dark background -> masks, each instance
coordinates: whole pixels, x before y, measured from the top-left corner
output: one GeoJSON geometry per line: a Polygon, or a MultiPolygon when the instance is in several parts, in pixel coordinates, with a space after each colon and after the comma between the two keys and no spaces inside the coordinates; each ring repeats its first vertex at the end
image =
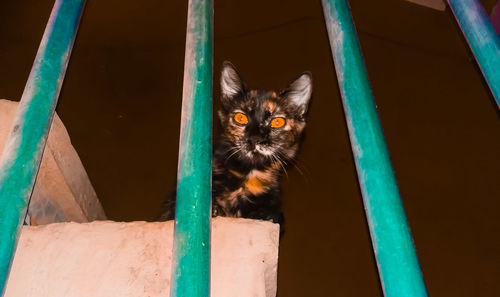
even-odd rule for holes
{"type": "MultiPolygon", "coordinates": [[[[388,145],[430,296],[500,296],[500,185],[500,129],[499,112],[450,11],[439,12],[400,0],[388,1],[350,0],[352,10],[388,145]]],[[[218,81],[221,62],[227,59],[234,63],[251,86],[280,89],[302,71],[311,70],[314,80],[314,96],[308,119],[307,135],[299,157],[301,172],[291,167],[283,182],[284,211],[287,219],[287,232],[280,247],[279,296],[381,296],[332,61],[320,1],[241,1],[215,0],[215,99],[219,94],[218,81]]],[[[174,187],[176,171],[185,41],[186,1],[146,1],[90,0],[87,4],[57,110],[66,126],[108,216],[112,220],[151,220],[158,212],[162,200],[174,187]]],[[[0,98],[19,100],[53,4],[50,0],[2,0],[0,4],[0,98]]],[[[488,10],[496,1],[485,1],[488,10]]]]}

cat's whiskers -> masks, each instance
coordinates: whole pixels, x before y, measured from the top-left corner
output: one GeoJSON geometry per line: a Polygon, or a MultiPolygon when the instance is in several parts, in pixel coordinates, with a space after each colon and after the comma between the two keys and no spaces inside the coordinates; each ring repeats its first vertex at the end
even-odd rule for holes
{"type": "Polygon", "coordinates": [[[304,165],[300,164],[299,160],[297,159],[292,158],[288,157],[285,155],[278,152],[277,153],[279,154],[285,159],[291,162],[292,165],[296,168],[300,175],[302,175],[304,179],[308,182],[310,182],[310,180],[308,176],[310,176],[310,173],[304,165]],[[305,173],[303,172],[306,171],[305,173]],[[302,169],[301,167],[302,165],[302,169]]]}
{"type": "Polygon", "coordinates": [[[276,156],[284,165],[288,165],[286,161],[285,160],[287,159],[282,156],[282,154],[281,156],[279,152],[276,152],[276,156]]]}
{"type": "Polygon", "coordinates": [[[230,147],[222,153],[224,154],[224,155],[238,149],[240,147],[238,146],[232,146],[230,147]]]}
{"type": "Polygon", "coordinates": [[[283,164],[283,161],[277,156],[279,155],[273,154],[271,155],[270,155],[280,166],[283,170],[283,171],[285,174],[288,180],[288,174],[283,164]]]}
{"type": "Polygon", "coordinates": [[[231,149],[235,151],[231,153],[225,160],[227,161],[234,155],[242,150],[241,147],[235,147],[231,149]]]}

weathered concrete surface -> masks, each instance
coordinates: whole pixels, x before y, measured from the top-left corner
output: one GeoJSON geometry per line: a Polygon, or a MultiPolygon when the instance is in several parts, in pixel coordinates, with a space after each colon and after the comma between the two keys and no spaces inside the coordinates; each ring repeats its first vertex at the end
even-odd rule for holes
{"type": "MultiPolygon", "coordinates": [[[[28,212],[32,225],[40,225],[55,222],[63,222],[67,221],[84,222],[106,219],[104,212],[82,164],[72,145],[68,134],[59,117],[55,115],[52,125],[31,199],[28,212]]],[[[0,155],[3,151],[17,108],[17,102],[0,99],[0,155]]]]}
{"type": "Polygon", "coordinates": [[[444,1],[442,0],[406,0],[406,1],[421,5],[427,7],[442,11],[443,11],[446,9],[446,5],[444,1]]]}
{"type": "MultiPolygon", "coordinates": [[[[71,223],[62,223],[33,227],[24,227],[21,235],[4,297],[110,297],[114,296],[127,297],[169,297],[173,234],[173,222],[151,223],[141,222],[123,223],[103,221],[83,224],[71,223]]],[[[211,297],[275,297],[276,290],[279,226],[268,222],[244,219],[216,218],[212,220],[211,297]]]]}

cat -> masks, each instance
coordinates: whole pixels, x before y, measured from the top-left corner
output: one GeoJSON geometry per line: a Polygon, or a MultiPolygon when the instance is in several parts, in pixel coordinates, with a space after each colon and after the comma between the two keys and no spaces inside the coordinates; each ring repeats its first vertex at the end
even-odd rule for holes
{"type": "MultiPolygon", "coordinates": [[[[214,150],[212,172],[212,216],[238,217],[265,220],[283,225],[284,218],[280,208],[280,188],[279,179],[287,164],[294,161],[305,125],[305,118],[312,92],[312,78],[310,72],[303,73],[280,92],[249,88],[231,62],[225,61],[222,66],[220,85],[221,85],[221,106],[218,112],[222,130],[214,150]]],[[[159,221],[174,219],[175,209],[175,199],[170,198],[164,204],[162,214],[158,217],[159,221]]]]}

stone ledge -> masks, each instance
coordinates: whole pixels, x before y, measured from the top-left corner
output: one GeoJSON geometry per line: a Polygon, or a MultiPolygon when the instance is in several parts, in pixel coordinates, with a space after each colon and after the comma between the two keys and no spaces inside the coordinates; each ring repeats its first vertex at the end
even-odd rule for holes
{"type": "MultiPolygon", "coordinates": [[[[28,214],[32,225],[39,225],[57,222],[73,221],[78,222],[86,222],[106,219],[104,212],[81,161],[73,147],[69,136],[61,120],[56,114],[53,121],[33,192],[28,210],[28,214]]],[[[0,154],[3,150],[17,110],[18,102],[0,99],[0,154]]]]}
{"type": "MultiPolygon", "coordinates": [[[[140,222],[123,223],[107,221],[82,224],[72,223],[60,223],[34,227],[25,226],[21,234],[11,273],[6,288],[5,297],[110,297],[114,296],[127,297],[169,297],[170,278],[172,257],[173,221],[152,223],[140,222]]],[[[277,267],[279,236],[279,225],[269,222],[245,219],[219,218],[212,219],[211,297],[276,297],[277,267]]]]}

